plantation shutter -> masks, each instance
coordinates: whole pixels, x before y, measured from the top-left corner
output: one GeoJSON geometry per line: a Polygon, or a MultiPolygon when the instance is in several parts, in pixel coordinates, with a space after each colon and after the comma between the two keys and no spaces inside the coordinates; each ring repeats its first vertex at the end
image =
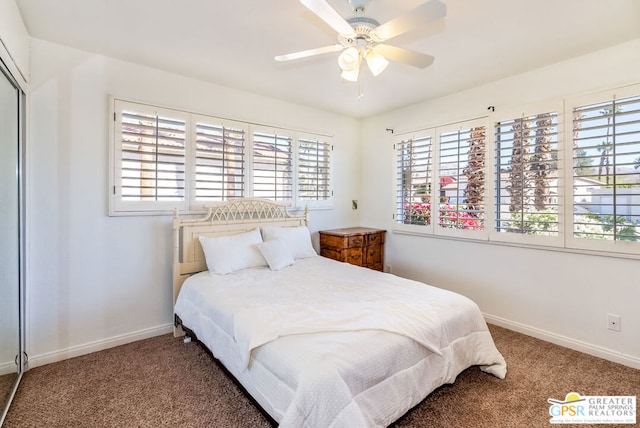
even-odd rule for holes
{"type": "Polygon", "coordinates": [[[187,117],[181,112],[157,109],[147,106],[116,101],[115,118],[119,144],[117,148],[115,192],[117,207],[134,206],[138,209],[157,209],[158,206],[167,205],[174,207],[182,207],[185,200],[185,172],[187,117]]]}
{"type": "Polygon", "coordinates": [[[443,228],[474,230],[484,230],[485,200],[485,126],[480,126],[471,128],[460,129],[441,133],[439,139],[439,189],[438,193],[440,204],[438,225],[443,228]]]}
{"type": "Polygon", "coordinates": [[[253,135],[253,193],[254,197],[280,201],[293,201],[293,166],[292,137],[283,131],[254,130],[253,135]]]}
{"type": "Polygon", "coordinates": [[[432,195],[431,189],[432,159],[432,136],[413,137],[400,140],[396,144],[396,213],[395,217],[396,223],[403,224],[429,225],[432,195]]]}
{"type": "Polygon", "coordinates": [[[573,238],[585,240],[632,241],[640,241],[640,96],[635,96],[617,99],[610,94],[605,101],[581,105],[573,108],[573,238]]]}
{"type": "Polygon", "coordinates": [[[320,137],[301,137],[298,137],[298,198],[302,201],[325,201],[329,200],[331,196],[330,181],[330,162],[331,144],[320,137]]]}
{"type": "Polygon", "coordinates": [[[244,180],[245,168],[245,148],[246,130],[244,124],[231,123],[223,124],[211,117],[205,117],[199,116],[195,121],[195,201],[222,201],[234,198],[242,198],[245,194],[245,185],[244,180]]]}
{"type": "Polygon", "coordinates": [[[495,231],[525,235],[558,236],[559,232],[558,201],[558,165],[557,161],[558,139],[558,112],[550,112],[501,121],[495,124],[496,205],[495,231]]]}

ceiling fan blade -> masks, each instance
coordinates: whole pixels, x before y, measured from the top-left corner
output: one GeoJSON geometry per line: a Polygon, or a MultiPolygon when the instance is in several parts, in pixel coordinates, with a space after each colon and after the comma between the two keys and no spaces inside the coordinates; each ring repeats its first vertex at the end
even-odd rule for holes
{"type": "Polygon", "coordinates": [[[353,29],[349,23],[334,9],[324,0],[300,0],[300,2],[314,13],[340,34],[349,34],[353,33],[353,29]]]}
{"type": "Polygon", "coordinates": [[[274,57],[276,61],[287,61],[299,59],[304,58],[311,56],[334,52],[344,49],[344,46],[338,44],[327,46],[324,47],[306,50],[293,53],[285,54],[274,57]]]}
{"type": "Polygon", "coordinates": [[[432,21],[442,18],[446,16],[447,10],[446,5],[438,0],[431,0],[394,19],[382,24],[373,30],[372,32],[378,40],[383,41],[390,39],[408,31],[432,21]]]}
{"type": "Polygon", "coordinates": [[[372,49],[376,52],[388,59],[391,60],[403,63],[419,68],[425,68],[431,65],[435,59],[433,56],[394,46],[385,44],[378,44],[372,49]]]}

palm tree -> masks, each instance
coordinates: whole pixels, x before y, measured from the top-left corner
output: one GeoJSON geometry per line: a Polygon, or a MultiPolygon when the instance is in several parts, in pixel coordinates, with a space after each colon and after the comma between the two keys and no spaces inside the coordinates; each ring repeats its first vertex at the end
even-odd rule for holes
{"type": "Polygon", "coordinates": [[[585,117],[578,110],[574,110],[573,117],[573,140],[574,160],[573,165],[576,176],[589,176],[595,174],[595,171],[592,166],[593,160],[592,158],[588,157],[588,151],[578,146],[578,141],[580,136],[581,120],[585,117]]]}
{"type": "Polygon", "coordinates": [[[585,149],[575,149],[575,159],[574,163],[575,167],[575,176],[589,176],[595,174],[595,170],[592,166],[593,160],[592,158],[587,157],[588,153],[585,149]]]}
{"type": "Polygon", "coordinates": [[[622,110],[619,106],[615,106],[615,108],[606,107],[598,113],[607,116],[607,123],[606,140],[602,142],[598,150],[601,153],[598,171],[598,179],[602,182],[602,170],[605,169],[606,184],[609,185],[610,175],[610,155],[613,148],[613,143],[610,139],[611,127],[611,122],[615,115],[621,112],[622,110]]]}
{"type": "Polygon", "coordinates": [[[550,193],[548,176],[551,170],[551,138],[550,133],[553,122],[553,116],[549,113],[537,115],[536,125],[534,153],[532,157],[532,162],[530,168],[532,179],[534,183],[534,202],[536,210],[540,211],[545,209],[550,200],[550,193]]]}
{"type": "Polygon", "coordinates": [[[526,171],[529,149],[527,142],[530,131],[530,122],[521,119],[516,121],[513,126],[514,138],[511,159],[511,167],[509,175],[510,184],[507,190],[510,194],[510,212],[522,212],[527,204],[528,195],[527,194],[527,183],[528,179],[526,171]]]}
{"type": "Polygon", "coordinates": [[[605,174],[606,184],[609,185],[610,169],[610,152],[612,148],[612,144],[608,139],[609,130],[607,130],[607,140],[601,143],[597,150],[601,153],[599,165],[598,170],[598,179],[602,182],[602,172],[604,168],[605,174]]]}
{"type": "Polygon", "coordinates": [[[485,127],[476,127],[471,129],[471,138],[469,141],[468,166],[462,171],[466,174],[467,182],[465,192],[465,196],[467,204],[467,208],[474,217],[478,217],[483,210],[484,206],[485,174],[485,127]]]}

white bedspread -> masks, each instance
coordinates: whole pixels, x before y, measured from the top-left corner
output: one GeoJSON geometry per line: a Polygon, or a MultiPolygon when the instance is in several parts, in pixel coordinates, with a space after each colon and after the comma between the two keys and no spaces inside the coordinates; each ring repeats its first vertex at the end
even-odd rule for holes
{"type": "MultiPolygon", "coordinates": [[[[453,382],[460,372],[471,365],[480,365],[483,370],[502,378],[506,375],[506,363],[495,347],[477,305],[461,295],[417,282],[319,257],[298,260],[293,266],[276,272],[265,268],[248,269],[229,275],[217,276],[201,273],[185,282],[174,311],[201,339],[208,336],[207,326],[216,326],[217,334],[237,349],[221,353],[237,355],[237,361],[223,362],[241,382],[263,372],[275,378],[275,392],[245,385],[249,391],[258,390],[256,398],[282,426],[380,426],[392,422],[441,384],[453,382]],[[367,340],[385,341],[393,354],[368,357],[360,353],[377,353],[376,348],[385,349],[384,342],[373,348],[367,340]],[[332,352],[347,352],[345,358],[333,356],[332,352]],[[291,355],[304,360],[305,364],[290,360],[291,355]],[[283,405],[273,404],[286,395],[283,405]]],[[[203,342],[216,351],[213,338],[203,342]]]]}

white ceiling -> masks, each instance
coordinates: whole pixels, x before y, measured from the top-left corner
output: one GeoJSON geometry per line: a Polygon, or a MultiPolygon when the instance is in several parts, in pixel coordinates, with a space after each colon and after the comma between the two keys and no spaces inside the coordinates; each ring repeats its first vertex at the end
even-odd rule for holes
{"type": "MultiPolygon", "coordinates": [[[[445,18],[392,39],[389,43],[436,56],[434,64],[424,70],[393,62],[380,76],[374,78],[367,70],[362,73],[363,98],[358,100],[358,84],[341,82],[335,53],[284,63],[273,61],[275,55],[319,47],[336,43],[335,31],[295,0],[16,0],[28,30],[33,37],[141,64],[246,91],[356,117],[364,117],[455,92],[640,37],[640,0],[445,0],[448,12],[445,18]]],[[[425,0],[372,0],[366,14],[382,23],[421,4],[425,0]]],[[[353,13],[347,0],[327,0],[345,18],[353,13]]]]}

